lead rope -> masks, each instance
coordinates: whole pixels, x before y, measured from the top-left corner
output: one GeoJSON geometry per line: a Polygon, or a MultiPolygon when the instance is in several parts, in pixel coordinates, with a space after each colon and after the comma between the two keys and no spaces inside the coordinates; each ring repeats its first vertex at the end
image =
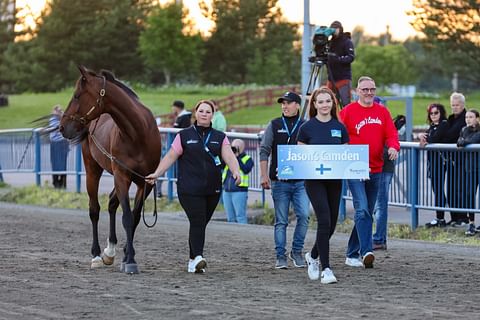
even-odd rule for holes
{"type": "MultiPolygon", "coordinates": [[[[144,182],[144,186],[142,210],[142,215],[143,221],[146,227],[150,228],[154,227],[157,221],[158,217],[157,211],[156,194],[156,182],[154,183],[153,190],[154,208],[153,215],[155,219],[152,225],[148,225],[145,219],[145,209],[146,191],[147,183],[145,180],[145,176],[142,175],[133,170],[128,167],[115,157],[99,144],[92,132],[90,136],[96,147],[106,156],[112,161],[116,163],[129,172],[141,178],[144,182]]],[[[95,123],[94,131],[96,127],[97,123],[95,123]]]]}

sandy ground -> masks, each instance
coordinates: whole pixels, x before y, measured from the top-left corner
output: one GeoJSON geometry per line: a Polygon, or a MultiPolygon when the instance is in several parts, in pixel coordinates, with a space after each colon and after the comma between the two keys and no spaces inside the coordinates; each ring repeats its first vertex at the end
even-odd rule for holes
{"type": "MultiPolygon", "coordinates": [[[[337,284],[325,285],[309,280],[305,269],[291,267],[287,270],[274,270],[273,230],[270,226],[237,225],[214,221],[208,226],[205,256],[208,262],[207,274],[190,274],[186,272],[188,224],[183,214],[161,214],[156,227],[151,230],[140,224],[135,241],[136,258],[142,273],[131,276],[119,272],[120,251],[113,267],[90,270],[91,229],[87,211],[63,210],[0,203],[0,255],[3,261],[0,265],[0,319],[297,319],[302,318],[339,319],[479,319],[478,311],[480,296],[478,287],[480,258],[479,248],[412,241],[389,241],[389,251],[378,252],[374,269],[353,268],[344,265],[344,255],[347,239],[346,234],[334,234],[331,247],[331,265],[339,281],[337,284]]],[[[108,216],[102,214],[100,238],[106,239],[108,216]]],[[[124,236],[120,214],[117,220],[119,241],[123,245],[124,236]]],[[[306,243],[309,249],[313,242],[314,231],[310,229],[306,243]]]]}

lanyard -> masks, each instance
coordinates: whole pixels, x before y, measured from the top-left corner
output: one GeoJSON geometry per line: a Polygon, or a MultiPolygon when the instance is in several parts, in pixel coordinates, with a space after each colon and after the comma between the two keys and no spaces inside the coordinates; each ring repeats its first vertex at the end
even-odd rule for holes
{"type": "Polygon", "coordinates": [[[197,130],[195,126],[194,127],[194,128],[197,133],[199,137],[203,142],[204,147],[207,148],[208,148],[207,146],[210,139],[211,134],[211,130],[208,134],[205,140],[203,140],[202,136],[200,134],[197,130]]]}
{"type": "Polygon", "coordinates": [[[205,152],[214,160],[216,166],[219,166],[221,163],[219,158],[213,154],[207,146],[211,136],[212,131],[209,132],[205,140],[203,141],[202,137],[198,131],[197,130],[195,126],[194,127],[194,128],[197,133],[199,137],[203,142],[205,152]]]}
{"type": "Polygon", "coordinates": [[[294,126],[293,127],[291,133],[289,130],[284,116],[282,116],[283,125],[285,130],[286,130],[288,136],[287,143],[288,145],[290,140],[290,139],[292,135],[295,131],[300,121],[300,117],[299,116],[294,126]]]}

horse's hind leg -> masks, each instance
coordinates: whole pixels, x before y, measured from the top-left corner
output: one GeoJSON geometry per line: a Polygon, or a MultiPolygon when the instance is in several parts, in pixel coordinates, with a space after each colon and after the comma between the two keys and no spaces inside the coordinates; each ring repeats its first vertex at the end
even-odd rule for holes
{"type": "Polygon", "coordinates": [[[113,265],[116,252],[117,239],[116,234],[116,212],[119,205],[119,202],[114,189],[113,189],[109,196],[109,201],[108,208],[110,219],[110,226],[109,237],[107,243],[107,247],[105,248],[102,257],[104,265],[113,265]]]}

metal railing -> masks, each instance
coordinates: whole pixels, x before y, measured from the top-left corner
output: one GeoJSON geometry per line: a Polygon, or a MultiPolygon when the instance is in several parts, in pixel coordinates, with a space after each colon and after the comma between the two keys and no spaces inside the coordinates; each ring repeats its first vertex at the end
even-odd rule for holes
{"type": "MultiPolygon", "coordinates": [[[[395,168],[395,172],[389,195],[389,206],[410,208],[411,225],[415,229],[418,225],[418,213],[419,209],[432,211],[446,209],[450,211],[466,213],[480,213],[479,204],[480,192],[476,191],[480,176],[479,163],[480,145],[471,145],[461,149],[457,148],[455,144],[434,144],[421,147],[415,142],[401,142],[401,148],[395,168]],[[434,187],[444,193],[445,197],[440,199],[433,191],[434,187]],[[432,178],[432,173],[436,174],[437,178],[432,178]]],[[[50,144],[47,138],[40,135],[38,130],[26,129],[0,130],[0,173],[35,173],[35,184],[41,186],[41,176],[53,174],[50,162],[50,144]]],[[[249,191],[262,193],[262,202],[265,203],[265,193],[261,186],[260,175],[259,154],[261,135],[231,132],[226,135],[230,138],[239,138],[244,140],[246,145],[245,152],[251,156],[255,164],[250,175],[250,184],[249,191]]],[[[85,174],[81,154],[81,146],[72,146],[67,158],[67,170],[62,172],[55,171],[56,174],[74,175],[76,179],[76,189],[79,193],[81,189],[82,178],[85,174]]],[[[167,196],[172,200],[175,195],[175,169],[173,165],[161,179],[167,183],[167,196]]],[[[169,149],[175,135],[181,129],[165,128],[160,128],[163,145],[163,153],[169,149]]],[[[340,217],[345,217],[345,202],[341,208],[340,217]]],[[[347,192],[343,197],[343,201],[351,199],[347,192]]]]}

